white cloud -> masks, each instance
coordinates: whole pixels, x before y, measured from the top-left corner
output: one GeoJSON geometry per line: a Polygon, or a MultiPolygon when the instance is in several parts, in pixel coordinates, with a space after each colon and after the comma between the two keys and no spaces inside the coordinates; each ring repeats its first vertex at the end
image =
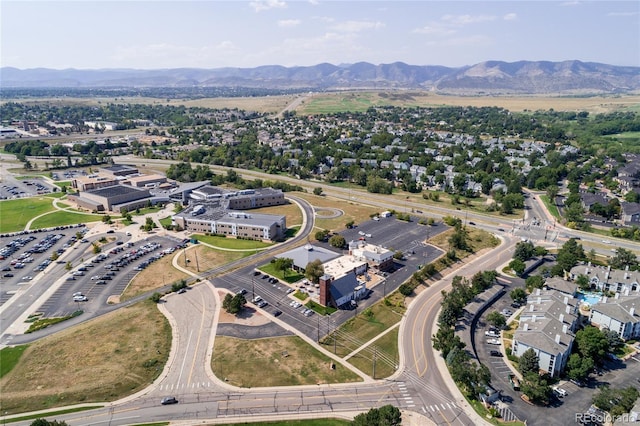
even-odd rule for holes
{"type": "Polygon", "coordinates": [[[436,24],[427,25],[423,27],[417,28],[412,31],[413,33],[422,34],[427,34],[431,35],[442,36],[451,35],[456,33],[456,31],[450,28],[448,28],[436,23],[436,24]]]}
{"type": "Polygon", "coordinates": [[[286,8],[287,6],[286,2],[279,0],[257,0],[249,3],[249,5],[253,8],[255,12],[260,12],[266,10],[277,8],[286,8]]]}
{"type": "Polygon", "coordinates": [[[460,26],[482,22],[492,21],[496,19],[496,17],[491,15],[470,15],[445,15],[442,17],[442,21],[453,25],[460,26]]]}
{"type": "Polygon", "coordinates": [[[301,24],[301,21],[296,19],[290,19],[288,20],[279,20],[277,24],[280,27],[286,28],[295,27],[301,24]]]}
{"type": "Polygon", "coordinates": [[[507,21],[516,20],[517,18],[517,14],[515,13],[509,13],[503,16],[503,20],[507,21]]]}
{"type": "Polygon", "coordinates": [[[349,20],[351,21],[340,22],[333,25],[332,28],[334,31],[354,33],[372,29],[375,30],[386,27],[383,22],[375,21],[357,21],[349,20]]]}
{"type": "Polygon", "coordinates": [[[622,16],[620,17],[636,16],[640,13],[637,12],[630,11],[628,12],[611,12],[607,13],[607,16],[617,17],[622,16]]]}

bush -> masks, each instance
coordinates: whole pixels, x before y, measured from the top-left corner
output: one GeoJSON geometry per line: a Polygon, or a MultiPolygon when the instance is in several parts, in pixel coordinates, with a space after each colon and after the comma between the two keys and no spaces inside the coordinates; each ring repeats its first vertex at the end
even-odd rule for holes
{"type": "Polygon", "coordinates": [[[413,287],[408,284],[404,283],[399,287],[398,291],[402,294],[402,295],[406,297],[411,295],[413,292],[413,287]]]}

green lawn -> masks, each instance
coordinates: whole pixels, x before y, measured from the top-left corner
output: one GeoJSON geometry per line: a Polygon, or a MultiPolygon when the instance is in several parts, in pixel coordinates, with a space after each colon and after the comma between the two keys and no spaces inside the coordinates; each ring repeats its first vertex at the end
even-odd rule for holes
{"type": "Polygon", "coordinates": [[[24,351],[27,349],[28,345],[19,345],[21,346],[9,347],[3,348],[0,352],[0,379],[6,374],[11,371],[18,362],[24,351]]]}
{"type": "Polygon", "coordinates": [[[64,211],[56,211],[35,220],[32,224],[31,228],[36,229],[67,225],[100,221],[102,220],[103,215],[86,214],[64,211]]]}
{"type": "Polygon", "coordinates": [[[370,375],[375,379],[379,379],[391,376],[396,370],[395,366],[397,365],[399,357],[398,350],[398,338],[399,328],[396,328],[377,340],[349,359],[348,362],[360,370],[370,375]],[[375,372],[374,376],[373,364],[374,354],[376,355],[375,372]]]}
{"type": "Polygon", "coordinates": [[[304,278],[304,275],[290,269],[286,273],[286,277],[282,271],[276,270],[275,263],[268,263],[263,265],[258,268],[262,272],[278,278],[290,284],[294,283],[304,278]]]}
{"type": "Polygon", "coordinates": [[[30,198],[11,200],[6,200],[0,201],[0,232],[4,233],[24,230],[25,225],[33,218],[49,211],[54,211],[51,198],[41,197],[43,198],[30,198]]]}
{"type": "Polygon", "coordinates": [[[557,206],[553,203],[552,203],[547,195],[539,195],[540,199],[542,200],[545,205],[547,209],[555,218],[560,219],[560,215],[557,206]]]}
{"type": "Polygon", "coordinates": [[[196,234],[191,236],[199,241],[203,242],[222,249],[236,249],[245,250],[265,248],[273,245],[274,244],[255,240],[249,240],[230,238],[226,238],[221,236],[196,234]]]}

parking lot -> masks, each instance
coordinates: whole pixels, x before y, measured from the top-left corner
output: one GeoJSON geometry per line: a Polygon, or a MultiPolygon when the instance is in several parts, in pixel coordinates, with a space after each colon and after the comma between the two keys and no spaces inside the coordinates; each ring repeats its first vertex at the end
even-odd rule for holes
{"type": "MultiPolygon", "coordinates": [[[[406,258],[395,262],[394,271],[385,275],[382,283],[374,287],[366,299],[358,301],[357,310],[340,310],[326,317],[305,311],[306,307],[293,305],[301,301],[293,297],[291,287],[277,280],[270,280],[269,276],[261,273],[255,274],[254,267],[244,268],[217,278],[213,281],[216,287],[225,288],[235,293],[244,289],[248,292],[245,296],[249,302],[258,295],[265,304],[260,308],[272,315],[279,311],[278,317],[313,339],[324,336],[355,314],[382,299],[384,291],[388,294],[393,291],[406,280],[421,266],[434,260],[442,254],[441,250],[424,243],[428,234],[433,237],[449,228],[441,223],[430,227],[418,224],[416,217],[410,222],[400,221],[394,218],[381,218],[377,221],[371,220],[363,223],[352,229],[347,229],[340,232],[347,242],[361,239],[360,231],[364,233],[366,241],[385,247],[393,251],[402,251],[406,258]]],[[[341,254],[343,252],[332,247],[327,243],[313,243],[341,254]]]]}
{"type": "Polygon", "coordinates": [[[170,253],[166,249],[175,249],[179,244],[176,240],[162,237],[155,236],[138,242],[124,242],[126,236],[116,234],[120,238],[104,246],[103,252],[93,257],[85,259],[72,269],[63,273],[58,279],[63,280],[60,285],[50,297],[37,309],[46,317],[58,317],[68,315],[79,309],[87,310],[86,305],[91,303],[91,310],[95,311],[101,306],[106,304],[109,297],[113,295],[120,295],[137,273],[165,255],[170,253]]]}
{"type": "MultiPolygon", "coordinates": [[[[59,227],[55,229],[44,229],[12,234],[0,237],[0,267],[2,274],[0,281],[0,307],[4,304],[24,286],[32,284],[34,280],[44,275],[43,271],[53,263],[52,256],[56,255],[60,257],[69,249],[76,244],[76,233],[84,234],[87,229],[84,225],[59,227]]],[[[60,260],[60,263],[65,263],[65,260],[60,260]]]]}
{"type": "Polygon", "coordinates": [[[493,338],[486,334],[491,328],[485,319],[488,314],[494,311],[502,312],[505,308],[515,312],[517,308],[511,305],[512,301],[508,293],[514,288],[524,286],[524,280],[517,278],[509,279],[501,279],[501,283],[506,285],[506,292],[480,316],[474,331],[475,348],[479,362],[487,366],[491,373],[491,383],[493,388],[501,392],[501,398],[511,412],[520,420],[526,420],[528,425],[561,425],[576,424],[576,413],[586,413],[591,405],[593,396],[598,392],[598,388],[606,384],[614,388],[620,388],[632,385],[640,388],[640,384],[637,380],[640,375],[640,356],[636,355],[626,362],[609,360],[606,361],[601,375],[592,374],[589,381],[582,387],[566,380],[561,380],[556,384],[562,391],[554,392],[549,407],[543,407],[528,404],[521,399],[522,392],[512,389],[508,376],[512,371],[508,365],[506,357],[492,355],[493,351],[503,352],[501,345],[494,345],[486,343],[493,338]],[[560,395],[564,392],[565,396],[560,395]]]}
{"type": "Polygon", "coordinates": [[[6,176],[3,180],[3,184],[0,188],[0,200],[12,199],[28,197],[50,193],[54,191],[53,186],[46,182],[43,178],[35,177],[22,180],[16,179],[10,176],[6,176]]]}

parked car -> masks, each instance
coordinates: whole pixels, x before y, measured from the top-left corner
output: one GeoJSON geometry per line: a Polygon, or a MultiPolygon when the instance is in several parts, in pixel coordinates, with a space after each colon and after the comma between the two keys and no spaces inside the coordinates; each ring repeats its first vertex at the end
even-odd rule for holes
{"type": "Polygon", "coordinates": [[[487,340],[487,344],[494,345],[500,345],[501,343],[499,339],[493,338],[487,340]]]}
{"type": "Polygon", "coordinates": [[[490,353],[491,356],[498,357],[503,357],[503,354],[499,351],[495,350],[491,350],[490,353]]]}
{"type": "Polygon", "coordinates": [[[283,312],[279,310],[275,310],[277,311],[274,311],[273,315],[276,317],[281,315],[282,313],[283,312]]]}
{"type": "Polygon", "coordinates": [[[568,395],[567,391],[563,389],[558,386],[555,386],[552,388],[554,393],[560,397],[564,397],[568,395]]]}

